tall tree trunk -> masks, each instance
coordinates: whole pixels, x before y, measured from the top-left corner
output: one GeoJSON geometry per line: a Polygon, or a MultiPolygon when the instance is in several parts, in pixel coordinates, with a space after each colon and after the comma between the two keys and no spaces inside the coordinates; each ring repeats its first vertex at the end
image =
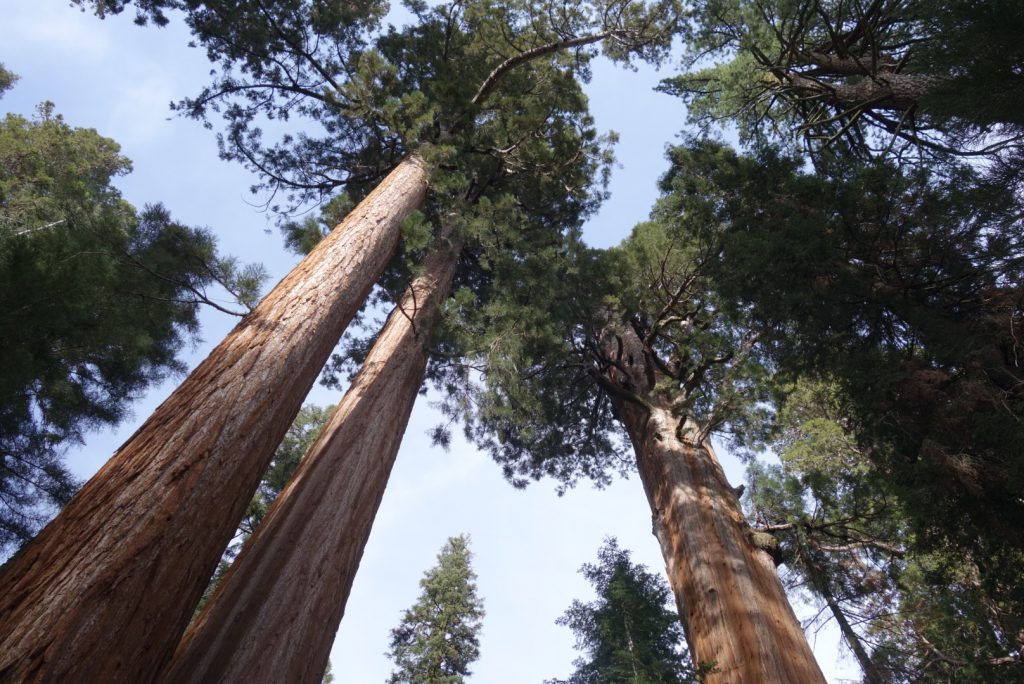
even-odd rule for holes
{"type": "Polygon", "coordinates": [[[845,640],[857,659],[864,676],[862,684],[883,684],[885,680],[859,636],[853,628],[842,609],[838,601],[828,585],[827,579],[821,575],[817,567],[809,567],[809,572],[814,574],[815,587],[826,602],[836,621],[845,640]]]}
{"type": "Polygon", "coordinates": [[[91,682],[151,682],[172,655],[226,543],[236,527],[276,447],[330,353],[398,245],[400,222],[423,203],[426,189],[426,166],[415,156],[403,162],[227,336],[31,544],[8,565],[0,579],[0,681],[91,682]]]}
{"type": "Polygon", "coordinates": [[[669,401],[653,392],[660,375],[634,331],[627,329],[614,336],[617,361],[607,378],[624,390],[616,397],[619,418],[627,429],[636,455],[638,469],[652,512],[654,531],[662,548],[669,578],[695,664],[714,664],[714,672],[707,676],[707,684],[741,684],[759,682],[798,684],[825,681],[782,587],[769,554],[753,545],[753,536],[712,449],[693,422],[673,415],[669,401]]]}
{"type": "Polygon", "coordinates": [[[293,478],[242,551],[205,608],[184,637],[161,683],[219,682],[241,684],[319,682],[327,664],[330,648],[416,397],[424,376],[429,338],[439,306],[448,293],[457,261],[457,246],[442,238],[424,264],[424,273],[413,281],[386,323],[354,381],[293,478]]]}

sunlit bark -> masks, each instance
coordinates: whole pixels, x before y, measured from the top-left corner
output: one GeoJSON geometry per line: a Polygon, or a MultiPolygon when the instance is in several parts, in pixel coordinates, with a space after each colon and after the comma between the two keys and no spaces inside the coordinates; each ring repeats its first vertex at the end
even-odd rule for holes
{"type": "Polygon", "coordinates": [[[694,422],[675,415],[670,405],[653,391],[660,376],[635,333],[628,329],[616,335],[616,363],[607,378],[624,390],[616,398],[619,416],[633,443],[638,469],[652,512],[653,530],[661,546],[669,578],[695,664],[715,666],[705,681],[709,684],[738,684],[750,682],[821,683],[825,681],[776,573],[771,555],[754,545],[750,529],[744,519],[735,496],[710,445],[694,422]]]}

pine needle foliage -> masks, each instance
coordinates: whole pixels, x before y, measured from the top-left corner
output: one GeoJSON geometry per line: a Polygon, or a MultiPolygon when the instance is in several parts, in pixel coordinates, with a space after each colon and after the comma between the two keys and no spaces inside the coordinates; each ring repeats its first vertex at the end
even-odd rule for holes
{"type": "MultiPolygon", "coordinates": [[[[1014,682],[1020,679],[1020,645],[1022,592],[1019,583],[993,578],[991,558],[949,547],[917,548],[906,506],[902,505],[892,474],[871,463],[871,450],[858,443],[851,431],[856,424],[847,399],[834,383],[802,379],[791,388],[778,416],[779,431],[771,446],[782,461],[777,465],[754,463],[748,468],[749,494],[747,501],[756,529],[773,534],[778,542],[777,560],[785,565],[783,578],[792,591],[805,591],[820,608],[816,622],[834,621],[861,668],[866,684],[886,682],[1014,682]]],[[[1022,554],[1006,549],[1002,563],[1020,568],[1022,554]]]]}
{"type": "MultiPolygon", "coordinates": [[[[90,129],[73,128],[47,103],[40,104],[33,119],[9,113],[0,123],[0,348],[4,349],[0,368],[0,554],[24,542],[74,493],[77,485],[63,463],[63,453],[89,430],[117,424],[125,417],[132,401],[155,383],[186,370],[178,352],[198,336],[198,310],[205,305],[239,315],[256,300],[264,275],[261,266],[244,266],[218,255],[211,231],[180,224],[160,204],[136,211],[112,184],[132,169],[116,142],[90,129]],[[227,308],[210,294],[213,288],[228,290],[242,307],[227,308]]],[[[14,76],[0,69],[0,90],[14,82],[14,76]]]]}
{"type": "Polygon", "coordinates": [[[707,215],[708,220],[689,224],[719,246],[705,269],[731,316],[757,321],[775,366],[785,374],[820,373],[835,379],[852,405],[857,441],[871,453],[871,460],[894,477],[920,543],[956,544],[996,559],[1004,546],[1024,547],[1024,507],[1019,497],[1024,477],[1017,446],[1024,439],[1020,328],[1024,255],[1018,198],[980,179],[970,168],[960,168],[951,180],[922,169],[900,170],[886,163],[859,165],[840,159],[822,160],[816,172],[802,170],[800,160],[767,149],[746,157],[715,143],[699,142],[673,150],[671,180],[680,213],[707,215]]]}
{"type": "Polygon", "coordinates": [[[421,593],[415,604],[404,613],[400,625],[391,631],[390,647],[387,655],[395,662],[395,668],[388,680],[389,684],[460,684],[471,674],[469,667],[479,656],[479,634],[484,613],[482,600],[476,594],[476,576],[471,567],[468,536],[450,537],[439,554],[436,565],[428,571],[420,581],[421,593]]]}
{"type": "MultiPolygon", "coordinates": [[[[403,244],[370,304],[388,302],[405,286],[435,234],[442,229],[463,245],[453,290],[428,374],[456,404],[464,400],[471,369],[463,362],[478,351],[478,313],[495,294],[500,272],[544,269],[567,241],[578,239],[581,224],[603,200],[614,136],[600,136],[595,129],[581,85],[590,78],[590,62],[599,52],[620,63],[638,59],[658,63],[667,57],[682,9],[676,0],[641,2],[634,0],[484,0],[437,3],[405,0],[406,25],[384,25],[385,4],[374,0],[352,3],[312,0],[226,2],[222,0],[76,0],[102,16],[134,7],[141,21],[184,20],[214,65],[208,86],[175,104],[177,112],[219,129],[220,156],[240,162],[259,177],[254,188],[285,216],[283,227],[289,247],[305,251],[330,227],[340,211],[359,200],[408,154],[418,154],[431,166],[430,188],[421,216],[403,231],[403,244]],[[287,220],[290,211],[322,203],[325,222],[287,220]]],[[[357,338],[338,356],[329,380],[359,364],[368,344],[357,338]]]]}
{"type": "Polygon", "coordinates": [[[878,155],[901,158],[970,155],[1019,163],[1024,134],[1019,103],[1024,84],[1020,71],[1022,48],[1018,37],[1024,25],[1024,11],[1016,0],[873,0],[867,3],[844,0],[713,0],[696,4],[688,16],[685,73],[667,79],[662,87],[687,101],[690,120],[705,129],[722,124],[736,125],[743,141],[752,144],[768,140],[804,143],[812,150],[836,147],[867,157],[878,155]]]}
{"type": "Polygon", "coordinates": [[[672,599],[671,591],[663,578],[632,562],[629,551],[620,548],[615,538],[608,538],[598,552],[598,563],[582,565],[581,572],[597,592],[597,600],[587,603],[576,600],[556,623],[571,628],[576,636],[576,648],[584,652],[586,656],[575,661],[576,671],[566,680],[549,680],[546,684],[680,684],[698,681],[689,660],[679,616],[668,605],[672,599]]]}

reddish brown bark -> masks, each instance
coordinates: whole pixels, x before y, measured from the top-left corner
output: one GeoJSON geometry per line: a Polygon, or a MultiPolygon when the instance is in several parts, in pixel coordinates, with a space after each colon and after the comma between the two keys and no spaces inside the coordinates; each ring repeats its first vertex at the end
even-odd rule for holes
{"type": "Polygon", "coordinates": [[[211,600],[183,639],[161,684],[200,682],[260,684],[319,682],[375,516],[382,497],[426,367],[428,341],[439,304],[447,295],[457,261],[456,247],[443,240],[426,261],[423,274],[413,281],[377,338],[361,370],[293,478],[222,581],[211,600]]]}
{"type": "Polygon", "coordinates": [[[151,682],[171,655],[218,560],[245,509],[272,454],[335,344],[397,247],[400,222],[423,203],[426,187],[426,168],[417,157],[404,161],[227,336],[48,526],[0,575],[0,680],[60,682],[151,682]]]}
{"type": "Polygon", "coordinates": [[[754,682],[821,683],[825,681],[780,582],[770,555],[754,545],[736,498],[709,443],[701,438],[696,425],[674,415],[668,402],[652,396],[659,373],[647,365],[647,356],[635,334],[628,330],[616,339],[622,351],[609,379],[626,390],[618,397],[619,414],[634,447],[638,468],[652,512],[653,529],[661,545],[670,581],[695,664],[714,664],[715,670],[704,680],[709,684],[744,684],[754,682]]]}

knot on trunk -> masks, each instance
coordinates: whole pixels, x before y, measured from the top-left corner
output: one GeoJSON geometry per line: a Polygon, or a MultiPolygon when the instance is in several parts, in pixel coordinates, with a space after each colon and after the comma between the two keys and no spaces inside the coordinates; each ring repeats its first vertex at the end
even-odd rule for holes
{"type": "Polygon", "coordinates": [[[759,550],[766,552],[772,559],[776,566],[780,565],[783,561],[781,548],[779,540],[771,533],[753,529],[749,529],[746,534],[748,540],[753,547],[759,550]]]}

